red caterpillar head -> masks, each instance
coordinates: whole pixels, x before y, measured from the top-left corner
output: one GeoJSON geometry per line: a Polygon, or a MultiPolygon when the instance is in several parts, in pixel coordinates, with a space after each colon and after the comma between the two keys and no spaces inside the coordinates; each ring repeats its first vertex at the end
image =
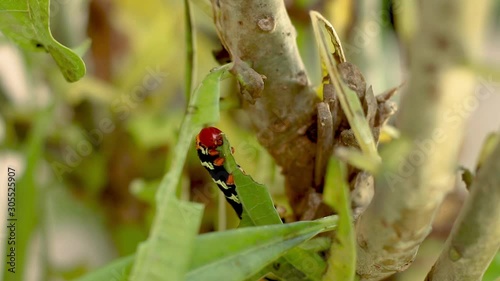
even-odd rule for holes
{"type": "Polygon", "coordinates": [[[208,149],[213,148],[215,148],[222,145],[223,143],[222,131],[214,127],[206,127],[208,128],[203,128],[197,136],[196,141],[197,147],[201,146],[208,149]]]}

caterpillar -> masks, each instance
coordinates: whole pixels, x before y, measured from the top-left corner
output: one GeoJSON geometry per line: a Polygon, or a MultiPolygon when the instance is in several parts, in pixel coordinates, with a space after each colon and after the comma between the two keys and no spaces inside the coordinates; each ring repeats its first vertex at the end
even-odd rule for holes
{"type": "Polygon", "coordinates": [[[208,127],[202,129],[196,138],[196,149],[202,166],[206,168],[213,180],[224,195],[227,201],[232,207],[240,219],[242,218],[243,207],[236,191],[233,175],[226,170],[223,165],[225,160],[220,154],[217,148],[223,145],[223,132],[214,127],[208,127]]]}

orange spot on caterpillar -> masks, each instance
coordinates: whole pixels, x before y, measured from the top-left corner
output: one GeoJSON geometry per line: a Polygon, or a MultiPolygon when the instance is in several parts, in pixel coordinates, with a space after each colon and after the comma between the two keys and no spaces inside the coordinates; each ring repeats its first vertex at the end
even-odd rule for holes
{"type": "Polygon", "coordinates": [[[213,163],[215,166],[222,166],[225,160],[224,158],[220,157],[216,159],[215,159],[213,163]]]}
{"type": "Polygon", "coordinates": [[[208,151],[209,155],[214,156],[219,155],[219,152],[215,149],[211,149],[208,151]]]}
{"type": "Polygon", "coordinates": [[[226,184],[230,185],[234,185],[234,178],[232,174],[229,174],[228,178],[227,179],[226,184]]]}

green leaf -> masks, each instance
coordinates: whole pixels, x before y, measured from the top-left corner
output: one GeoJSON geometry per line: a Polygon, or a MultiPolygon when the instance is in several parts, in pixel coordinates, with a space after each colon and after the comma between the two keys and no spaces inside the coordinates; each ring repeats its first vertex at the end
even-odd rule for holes
{"type": "MultiPolygon", "coordinates": [[[[225,159],[224,164],[225,169],[233,175],[235,182],[238,195],[243,205],[243,212],[240,227],[255,226],[275,224],[283,224],[275,208],[270,194],[267,187],[254,181],[250,176],[243,173],[239,168],[231,152],[231,145],[224,134],[223,145],[218,148],[221,156],[225,159]]],[[[326,264],[318,254],[297,248],[293,248],[281,259],[276,262],[283,264],[283,268],[287,267],[291,264],[295,270],[304,273],[309,280],[319,280],[324,271],[326,264]]],[[[277,270],[270,268],[269,270],[277,275],[286,274],[289,270],[277,270]]],[[[287,277],[287,280],[292,280],[293,277],[287,277]]]]}
{"type": "Polygon", "coordinates": [[[241,220],[248,218],[251,222],[252,225],[257,225],[282,224],[281,219],[275,207],[270,194],[266,186],[256,182],[249,176],[244,174],[240,169],[237,169],[232,172],[235,181],[237,192],[243,205],[246,216],[241,220]]]}
{"type": "Polygon", "coordinates": [[[107,281],[111,280],[116,281],[127,281],[129,272],[134,260],[134,256],[132,255],[130,256],[122,257],[92,272],[74,280],[75,281],[107,281]]]}
{"type": "Polygon", "coordinates": [[[85,75],[85,65],[82,59],[71,50],[57,42],[52,36],[49,25],[50,23],[50,17],[49,0],[4,0],[0,2],[0,31],[15,42],[21,47],[33,51],[45,51],[51,54],[61,71],[67,81],[72,82],[77,81],[85,75]]]}
{"type": "Polygon", "coordinates": [[[336,217],[330,217],[327,219],[305,222],[299,222],[287,224],[252,227],[235,229],[230,231],[206,234],[199,237],[196,241],[195,250],[193,253],[193,260],[190,267],[191,269],[187,276],[186,280],[246,280],[249,276],[253,276],[262,270],[267,265],[275,260],[294,247],[323,231],[329,230],[336,221],[336,217]]]}
{"type": "MultiPolygon", "coordinates": [[[[320,280],[326,268],[326,264],[322,257],[319,254],[303,250],[299,248],[292,248],[283,258],[289,263],[296,269],[305,274],[305,278],[300,280],[320,280]]],[[[291,280],[288,276],[285,280],[291,280]]]]}
{"type": "Polygon", "coordinates": [[[250,176],[245,174],[241,171],[232,154],[230,142],[224,134],[223,137],[223,145],[217,148],[221,156],[225,159],[224,164],[225,169],[231,174],[233,175],[238,195],[243,205],[243,212],[240,227],[249,226],[256,226],[274,224],[282,224],[281,219],[275,208],[270,194],[267,187],[262,184],[255,182],[250,176]]]}
{"type": "Polygon", "coordinates": [[[218,104],[220,95],[220,82],[223,76],[231,66],[229,64],[215,69],[206,76],[191,96],[185,117],[182,123],[177,144],[173,152],[173,156],[171,165],[172,169],[168,173],[163,179],[160,185],[157,195],[157,200],[159,204],[168,194],[174,194],[181,174],[188,150],[192,148],[194,136],[205,125],[219,122],[219,108],[218,104]]]}
{"type": "Polygon", "coordinates": [[[308,241],[300,246],[301,249],[309,251],[318,252],[325,251],[329,249],[332,241],[330,237],[315,237],[315,238],[308,241]]]}
{"type": "Polygon", "coordinates": [[[131,280],[162,281],[167,274],[171,280],[183,280],[191,257],[191,253],[201,220],[204,205],[196,203],[181,201],[176,198],[176,191],[182,172],[188,150],[192,147],[194,135],[207,123],[216,123],[219,118],[218,106],[220,85],[220,79],[227,70],[228,64],[211,72],[203,81],[191,96],[188,108],[180,129],[178,141],[174,150],[169,172],[163,178],[156,195],[157,209],[149,238],[139,246],[131,275],[131,280]]]}
{"type": "Polygon", "coordinates": [[[197,235],[203,211],[203,205],[179,200],[174,197],[169,197],[163,208],[159,208],[162,212],[156,214],[155,221],[150,236],[147,241],[140,244],[137,253],[134,265],[131,274],[131,280],[143,280],[160,281],[164,280],[164,276],[168,275],[171,280],[183,280],[189,263],[194,246],[194,241],[197,235]]]}
{"type": "MultiPolygon", "coordinates": [[[[231,279],[236,277],[241,278],[243,272],[248,277],[284,253],[290,248],[303,242],[321,232],[330,230],[336,222],[336,217],[329,217],[320,220],[287,224],[236,229],[224,232],[210,233],[198,236],[194,239],[192,244],[191,261],[189,265],[189,271],[186,280],[246,280],[244,279],[231,279]],[[244,264],[243,268],[240,268],[231,263],[237,263],[244,264]]],[[[135,256],[128,256],[119,259],[95,271],[77,279],[74,281],[90,281],[127,280],[128,274],[134,261],[135,256]]],[[[173,271],[168,274],[170,280],[184,280],[184,278],[176,279],[177,275],[172,275],[173,271]]],[[[179,257],[184,255],[179,255],[176,249],[171,249],[171,253],[179,257]]],[[[187,240],[181,237],[176,237],[179,241],[187,240]]],[[[163,266],[172,267],[170,263],[163,266]]]]}
{"type": "Polygon", "coordinates": [[[365,117],[364,112],[357,94],[348,87],[342,80],[337,67],[337,63],[332,54],[333,52],[339,61],[345,60],[340,42],[333,27],[322,15],[315,11],[311,11],[310,15],[312,22],[316,39],[319,45],[320,54],[333,84],[340,102],[343,111],[353,131],[357,141],[362,151],[375,162],[381,162],[377,152],[374,139],[368,123],[365,117]],[[334,50],[330,51],[329,44],[333,44],[334,50]]]}
{"type": "Polygon", "coordinates": [[[185,88],[185,92],[186,98],[190,98],[189,97],[192,91],[193,85],[195,82],[194,76],[195,76],[196,67],[195,63],[196,45],[194,44],[195,38],[195,32],[193,28],[194,22],[191,11],[191,7],[190,0],[184,0],[184,8],[185,28],[186,26],[185,35],[185,41],[186,45],[185,49],[186,53],[185,88]]]}
{"type": "Polygon", "coordinates": [[[219,109],[220,91],[220,82],[232,64],[228,64],[211,71],[200,84],[195,91],[192,98],[196,98],[196,103],[190,106],[189,110],[193,110],[192,123],[199,126],[196,131],[199,131],[203,125],[217,123],[220,117],[219,109]]]}
{"type": "Polygon", "coordinates": [[[355,236],[352,221],[352,216],[350,207],[349,192],[348,186],[345,180],[346,176],[346,168],[338,159],[332,158],[330,161],[327,172],[327,177],[325,182],[324,197],[324,201],[337,211],[339,218],[337,230],[330,250],[330,256],[328,260],[328,268],[322,280],[339,280],[352,281],[355,277],[356,255],[355,236]]]}

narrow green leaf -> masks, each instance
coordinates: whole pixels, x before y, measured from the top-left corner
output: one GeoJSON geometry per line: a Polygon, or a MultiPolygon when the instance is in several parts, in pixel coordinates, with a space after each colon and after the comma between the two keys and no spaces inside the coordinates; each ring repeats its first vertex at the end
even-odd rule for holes
{"type": "MultiPolygon", "coordinates": [[[[330,230],[336,223],[336,217],[328,217],[330,218],[313,221],[293,223],[289,224],[236,229],[224,232],[211,233],[197,236],[194,241],[189,268],[190,272],[186,279],[189,280],[193,274],[201,274],[202,275],[194,278],[203,278],[205,271],[216,270],[224,270],[220,273],[229,276],[231,271],[236,270],[234,265],[227,270],[219,267],[225,264],[224,263],[228,264],[227,259],[244,263],[249,260],[247,253],[252,253],[255,251],[260,254],[253,256],[258,261],[252,261],[253,264],[264,263],[261,267],[265,266],[265,260],[259,260],[266,251],[260,251],[269,246],[274,248],[267,253],[273,254],[287,251],[282,247],[280,248],[277,243],[283,243],[287,248],[292,243],[300,243],[321,232],[330,230]],[[199,270],[197,273],[193,270],[199,270]]],[[[128,275],[131,267],[134,261],[135,256],[127,256],[114,261],[103,267],[95,271],[77,279],[74,281],[104,281],[113,280],[117,281],[128,280],[128,275]]],[[[185,280],[183,279],[174,279],[172,274],[167,275],[174,280],[185,280]]],[[[276,258],[266,258],[266,260],[272,261],[276,258]]],[[[225,277],[218,280],[230,280],[225,277]]],[[[172,249],[173,252],[179,249],[172,249]]],[[[259,269],[251,269],[254,271],[259,269]]],[[[286,268],[284,265],[282,269],[286,268]]]]}
{"type": "Polygon", "coordinates": [[[315,237],[315,238],[308,241],[300,246],[301,249],[309,251],[318,252],[325,251],[330,248],[331,242],[332,242],[330,237],[315,237]]]}
{"type": "Polygon", "coordinates": [[[476,171],[480,170],[479,169],[486,160],[490,155],[497,144],[500,140],[500,135],[497,133],[490,133],[486,138],[483,143],[480,151],[476,165],[476,171]]]}
{"type": "Polygon", "coordinates": [[[270,225],[235,229],[230,231],[206,234],[199,237],[196,242],[191,269],[187,276],[187,280],[246,280],[249,276],[253,276],[270,263],[275,260],[294,247],[323,231],[329,230],[336,221],[336,217],[328,217],[330,218],[320,220],[277,225],[270,225]]]}
{"type": "Polygon", "coordinates": [[[185,34],[186,65],[185,76],[185,94],[188,99],[191,94],[196,73],[196,62],[195,58],[196,50],[196,45],[194,44],[195,38],[195,31],[193,27],[193,19],[191,11],[191,5],[190,0],[184,0],[184,7],[185,29],[186,27],[185,34]]]}
{"type": "Polygon", "coordinates": [[[193,249],[194,242],[198,233],[200,223],[203,211],[203,205],[185,201],[181,201],[174,197],[169,197],[161,213],[157,214],[155,218],[155,223],[150,236],[147,241],[140,244],[137,253],[134,265],[131,274],[131,280],[141,280],[162,281],[167,274],[173,280],[183,280],[186,273],[193,249]]]}
{"type": "Polygon", "coordinates": [[[214,70],[208,74],[196,89],[191,96],[185,117],[182,123],[177,144],[173,152],[172,165],[170,165],[171,169],[161,182],[157,196],[158,204],[166,193],[175,193],[188,150],[192,147],[195,134],[206,124],[218,123],[220,117],[219,112],[220,83],[221,79],[231,65],[225,65],[214,70]]]}
{"type": "Polygon", "coordinates": [[[327,69],[329,75],[334,86],[342,108],[358,142],[363,152],[368,156],[374,159],[373,161],[380,161],[376,148],[374,139],[357,94],[348,87],[342,80],[337,67],[337,63],[332,54],[336,53],[339,57],[344,59],[341,45],[339,40],[333,27],[322,15],[312,10],[310,14],[316,39],[318,43],[321,57],[327,69]],[[330,49],[330,44],[333,44],[335,48],[332,52],[330,49]]]}
{"type": "Polygon", "coordinates": [[[220,91],[220,82],[221,80],[229,69],[231,65],[227,64],[211,71],[197,87],[191,99],[196,99],[194,103],[190,103],[189,111],[193,111],[192,122],[194,125],[198,125],[196,132],[200,130],[203,125],[217,123],[220,117],[219,109],[220,91]]]}
{"type": "Polygon", "coordinates": [[[198,230],[202,215],[203,205],[196,203],[181,201],[176,198],[176,189],[178,185],[188,150],[192,147],[194,135],[199,131],[204,124],[217,122],[219,117],[218,100],[219,102],[220,79],[229,67],[226,65],[211,72],[193,93],[190,100],[189,105],[180,130],[178,141],[174,150],[169,172],[164,176],[156,194],[157,210],[149,238],[139,246],[131,275],[131,280],[138,280],[159,281],[164,280],[164,276],[168,275],[171,280],[183,280],[191,257],[191,253],[198,230]]]}
{"type": "MultiPolygon", "coordinates": [[[[283,258],[289,263],[296,269],[303,273],[306,277],[301,280],[321,280],[321,277],[325,271],[326,267],[326,263],[323,259],[319,254],[303,250],[299,248],[292,248],[283,258]]],[[[289,276],[286,280],[290,280],[289,276]]]]}
{"type": "Polygon", "coordinates": [[[0,1],[0,31],[23,48],[33,51],[45,51],[51,54],[61,71],[67,81],[72,82],[77,81],[84,76],[86,71],[84,62],[78,55],[68,48],[62,45],[53,38],[50,29],[50,15],[49,0],[22,0],[16,1],[8,0],[6,1],[0,1]]]}
{"type": "Polygon", "coordinates": [[[274,224],[281,224],[282,222],[280,217],[274,205],[270,193],[265,185],[255,182],[250,176],[243,174],[242,170],[236,169],[233,173],[235,181],[237,192],[249,218],[255,226],[274,224]]]}
{"type": "Polygon", "coordinates": [[[265,276],[270,278],[272,280],[301,281],[309,280],[303,273],[297,269],[292,265],[286,261],[283,257],[281,257],[270,264],[254,275],[247,278],[246,281],[252,281],[261,280],[261,278],[265,276]]]}
{"type": "Polygon", "coordinates": [[[353,228],[348,186],[345,180],[346,176],[346,168],[338,159],[332,158],[330,161],[327,172],[327,177],[325,182],[324,197],[324,201],[337,211],[339,218],[338,225],[332,245],[330,249],[330,256],[328,260],[328,267],[323,279],[324,281],[331,280],[337,280],[352,281],[355,277],[356,255],[355,237],[353,228]]]}
{"type": "Polygon", "coordinates": [[[224,166],[227,171],[233,175],[238,195],[243,205],[243,213],[240,227],[247,226],[256,226],[274,224],[282,224],[280,217],[275,208],[270,194],[267,187],[262,184],[255,182],[250,176],[243,173],[238,166],[231,152],[231,146],[225,134],[224,137],[223,145],[218,148],[218,150],[223,158],[225,159],[224,166]]]}

